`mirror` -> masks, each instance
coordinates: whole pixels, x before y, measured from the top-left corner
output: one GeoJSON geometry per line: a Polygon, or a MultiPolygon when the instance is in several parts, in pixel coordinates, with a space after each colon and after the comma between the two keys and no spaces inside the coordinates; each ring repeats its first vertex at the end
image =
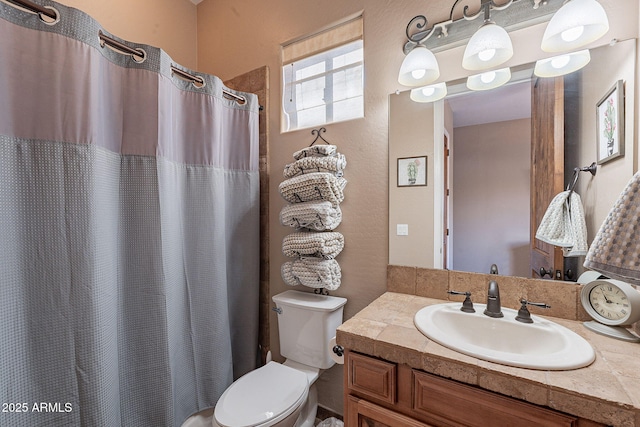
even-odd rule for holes
{"type": "MultiPolygon", "coordinates": [[[[533,64],[517,67],[510,84],[490,91],[469,93],[462,82],[449,82],[449,95],[444,100],[431,104],[420,104],[409,100],[409,91],[389,96],[389,264],[489,273],[491,264],[496,264],[503,275],[531,277],[530,254],[530,199],[535,188],[531,188],[531,155],[532,143],[531,92],[536,80],[532,75],[533,64]],[[399,173],[398,166],[403,159],[427,156],[425,187],[398,186],[399,173]],[[446,145],[450,154],[446,162],[446,145]]],[[[625,106],[624,156],[598,166],[596,177],[581,171],[574,191],[581,196],[587,227],[587,238],[590,243],[620,192],[633,174],[636,151],[634,139],[635,112],[636,39],[628,40],[591,49],[591,62],[582,70],[564,77],[564,188],[571,180],[574,168],[587,166],[596,160],[596,106],[620,79],[624,82],[625,106]]],[[[581,272],[584,256],[571,259],[577,267],[576,277],[581,272]]]]}

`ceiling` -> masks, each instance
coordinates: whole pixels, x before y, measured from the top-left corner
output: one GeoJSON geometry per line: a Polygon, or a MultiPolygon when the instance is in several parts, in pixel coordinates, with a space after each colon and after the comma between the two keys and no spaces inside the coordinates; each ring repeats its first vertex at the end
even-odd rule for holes
{"type": "Polygon", "coordinates": [[[453,127],[458,127],[489,123],[526,118],[531,117],[531,81],[526,80],[486,91],[467,91],[447,98],[453,114],[453,127]]]}

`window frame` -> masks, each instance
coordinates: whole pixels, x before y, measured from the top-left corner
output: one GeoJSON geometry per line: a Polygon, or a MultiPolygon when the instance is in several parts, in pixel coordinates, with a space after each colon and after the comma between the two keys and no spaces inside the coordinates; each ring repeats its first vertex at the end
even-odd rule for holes
{"type": "Polygon", "coordinates": [[[284,133],[321,126],[328,124],[364,118],[364,48],[362,15],[316,34],[308,36],[282,46],[281,70],[281,107],[280,111],[281,133],[284,133]],[[349,108],[342,111],[355,111],[355,115],[347,113],[336,118],[336,105],[342,102],[348,102],[359,99],[357,109],[349,108]],[[361,54],[353,61],[333,68],[336,59],[356,52],[361,54]],[[354,96],[345,96],[341,98],[335,91],[336,84],[344,84],[349,94],[354,87],[358,93],[354,96]],[[304,113],[309,112],[311,117],[314,108],[322,108],[321,119],[317,118],[305,122],[304,113]],[[323,63],[320,71],[298,78],[295,74],[323,63]],[[320,80],[318,87],[305,90],[303,84],[320,80]],[[305,95],[310,97],[311,103],[316,102],[303,108],[299,103],[305,102],[301,97],[305,95]],[[357,85],[349,86],[358,79],[357,85]],[[354,71],[357,77],[351,77],[354,71]]]}

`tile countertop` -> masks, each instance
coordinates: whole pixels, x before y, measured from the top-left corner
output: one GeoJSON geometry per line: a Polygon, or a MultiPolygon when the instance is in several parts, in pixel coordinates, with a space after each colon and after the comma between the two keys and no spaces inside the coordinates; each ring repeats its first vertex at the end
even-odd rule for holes
{"type": "Polygon", "coordinates": [[[640,426],[640,344],[616,340],[589,331],[581,322],[556,318],[551,320],[574,331],[586,339],[593,347],[596,353],[596,360],[588,367],[567,371],[544,371],[510,367],[478,359],[456,352],[431,341],[416,329],[413,323],[413,317],[418,310],[428,305],[450,302],[401,293],[387,292],[343,324],[337,330],[337,343],[348,349],[398,363],[505,395],[581,417],[615,426],[640,426]]]}

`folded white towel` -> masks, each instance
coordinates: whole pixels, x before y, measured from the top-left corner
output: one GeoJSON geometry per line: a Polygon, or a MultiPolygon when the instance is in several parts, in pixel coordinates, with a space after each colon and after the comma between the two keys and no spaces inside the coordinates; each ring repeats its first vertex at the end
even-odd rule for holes
{"type": "Polygon", "coordinates": [[[297,151],[293,154],[293,158],[297,160],[306,157],[316,157],[331,156],[336,154],[337,150],[337,146],[333,145],[320,144],[318,145],[313,145],[297,151]]]}
{"type": "Polygon", "coordinates": [[[321,233],[307,232],[296,232],[288,235],[283,239],[282,248],[283,254],[288,257],[309,256],[313,256],[328,259],[333,259],[341,252],[344,247],[344,238],[342,234],[338,232],[325,232],[321,233]]]}
{"type": "Polygon", "coordinates": [[[310,201],[318,201],[325,200],[331,202],[335,207],[344,200],[344,195],[343,190],[346,185],[346,179],[337,177],[331,173],[315,172],[294,177],[283,181],[279,186],[279,192],[284,199],[291,203],[300,203],[310,201]]]}
{"type": "Polygon", "coordinates": [[[287,285],[292,286],[302,285],[313,288],[325,288],[328,290],[335,290],[339,288],[341,283],[341,270],[339,265],[335,259],[325,260],[321,258],[307,257],[302,257],[295,260],[284,263],[281,268],[281,274],[284,281],[287,285]]]}
{"type": "Polygon", "coordinates": [[[339,206],[334,206],[330,201],[314,201],[309,202],[290,204],[283,207],[280,213],[280,221],[282,225],[300,229],[301,228],[306,228],[318,231],[334,230],[340,223],[342,219],[342,213],[339,206]]]}
{"type": "Polygon", "coordinates": [[[586,255],[588,247],[587,242],[587,231],[583,206],[579,195],[574,191],[563,191],[554,197],[546,211],[536,233],[535,237],[540,240],[550,244],[562,247],[564,256],[571,257],[586,255]]]}
{"type": "Polygon", "coordinates": [[[343,172],[346,165],[346,159],[344,155],[337,153],[335,155],[327,157],[305,157],[298,160],[285,166],[284,173],[283,172],[285,178],[289,178],[306,173],[315,172],[326,172],[331,173],[339,177],[343,176],[343,172]]]}

